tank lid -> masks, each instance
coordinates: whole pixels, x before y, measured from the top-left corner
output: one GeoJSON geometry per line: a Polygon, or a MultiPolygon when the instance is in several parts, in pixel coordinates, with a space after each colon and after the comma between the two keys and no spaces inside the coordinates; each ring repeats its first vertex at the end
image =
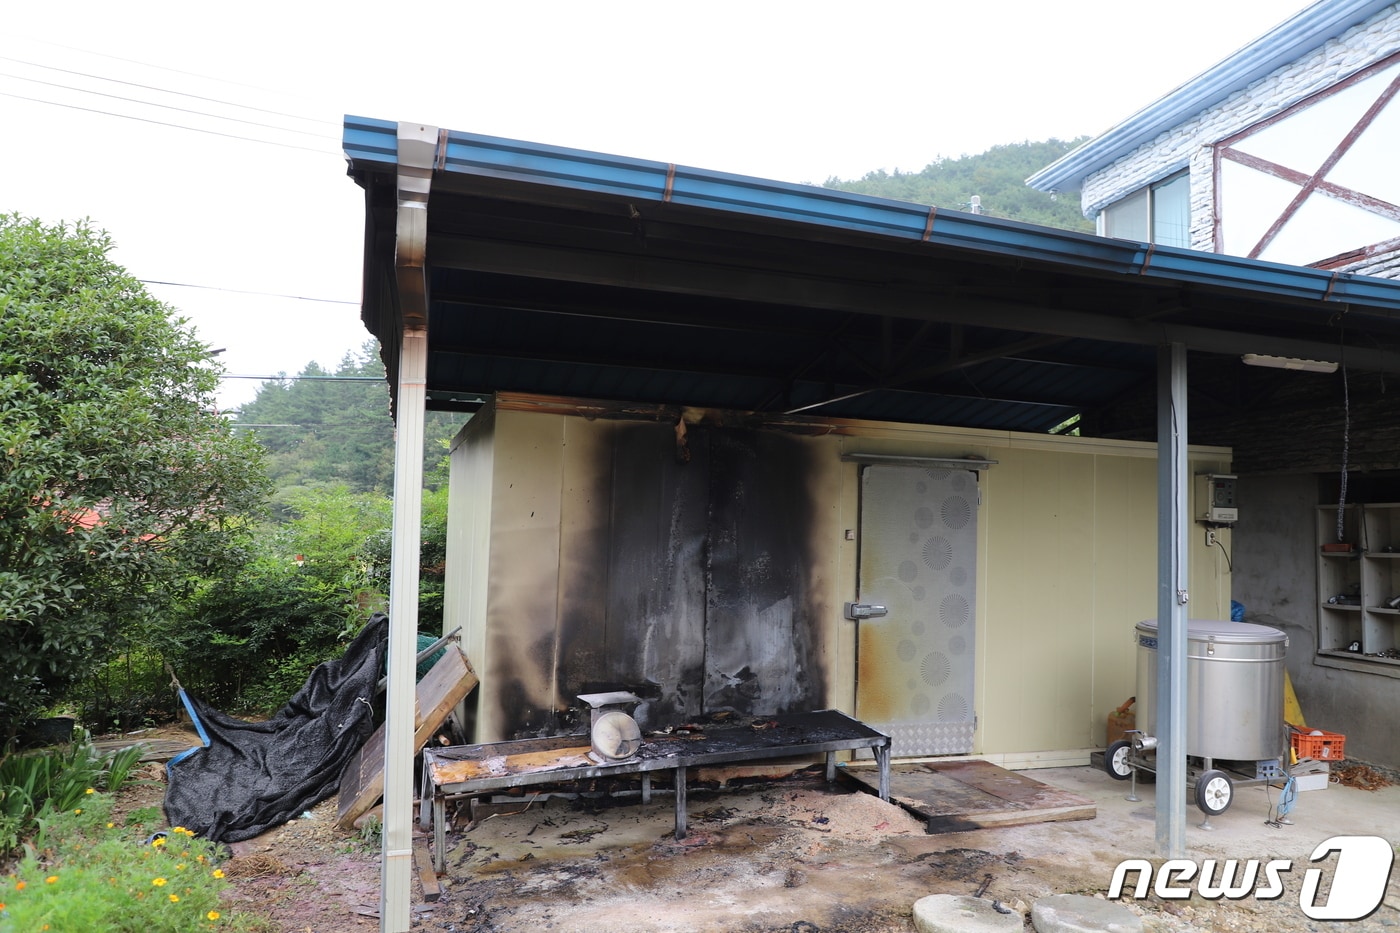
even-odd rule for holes
{"type": "MultiPolygon", "coordinates": [[[[1224,643],[1266,643],[1286,640],[1285,633],[1273,627],[1252,623],[1223,620],[1208,620],[1190,619],[1188,623],[1188,640],[1205,640],[1212,639],[1224,643]]],[[[1141,620],[1136,627],[1139,631],[1156,633],[1158,629],[1158,619],[1141,620]]]]}

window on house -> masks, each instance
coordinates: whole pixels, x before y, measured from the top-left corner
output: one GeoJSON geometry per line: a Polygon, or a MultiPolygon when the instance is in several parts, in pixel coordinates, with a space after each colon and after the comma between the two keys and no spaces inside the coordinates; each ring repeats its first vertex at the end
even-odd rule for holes
{"type": "Polygon", "coordinates": [[[1106,207],[1101,214],[1102,224],[1101,233],[1106,236],[1148,242],[1166,246],[1189,247],[1189,173],[1181,173],[1168,179],[1137,191],[1106,207]]]}

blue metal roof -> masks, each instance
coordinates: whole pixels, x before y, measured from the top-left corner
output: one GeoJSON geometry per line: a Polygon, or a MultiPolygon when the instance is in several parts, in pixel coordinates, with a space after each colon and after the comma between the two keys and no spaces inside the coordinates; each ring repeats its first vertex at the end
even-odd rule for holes
{"type": "MultiPolygon", "coordinates": [[[[1192,283],[1235,286],[1296,298],[1383,304],[1400,310],[1400,286],[1389,280],[1327,271],[1102,237],[829,189],[535,143],[453,131],[445,134],[445,157],[439,165],[447,172],[714,210],[960,248],[1020,259],[1061,263],[1081,269],[1192,283]]],[[[396,122],[346,116],[343,149],[352,163],[395,163],[396,122]]],[[[1379,0],[1348,0],[1347,6],[1376,6],[1379,0]]]]}
{"type": "Polygon", "coordinates": [[[1084,178],[1134,151],[1163,132],[1181,124],[1269,74],[1394,5],[1395,0],[1319,0],[1231,56],[1030,177],[1026,183],[1037,190],[1078,190],[1084,178]]]}
{"type": "MultiPolygon", "coordinates": [[[[1046,432],[1076,413],[1109,411],[1134,393],[1152,392],[1156,347],[1171,340],[1241,370],[1240,353],[1346,360],[1352,368],[1400,372],[1400,282],[1105,238],[821,188],[516,140],[439,130],[428,205],[425,277],[429,331],[428,396],[440,408],[499,391],[794,415],[803,414],[1046,432]]],[[[351,175],[367,190],[364,320],[387,348],[395,344],[399,327],[394,224],[398,200],[397,123],[348,116],[344,137],[351,175]]],[[[385,359],[393,382],[395,359],[391,349],[385,359]]]]}

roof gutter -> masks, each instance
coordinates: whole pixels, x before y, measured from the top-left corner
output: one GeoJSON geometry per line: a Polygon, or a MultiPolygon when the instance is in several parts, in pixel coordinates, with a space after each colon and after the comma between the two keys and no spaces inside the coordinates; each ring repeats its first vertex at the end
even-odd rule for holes
{"type": "MultiPolygon", "coordinates": [[[[1109,165],[1157,137],[1162,132],[1188,120],[1342,33],[1392,5],[1395,0],[1320,0],[1116,126],[1026,179],[1026,185],[1041,191],[1077,191],[1087,176],[1109,165]]],[[[1294,101],[1279,101],[1280,110],[1294,101]]]]}

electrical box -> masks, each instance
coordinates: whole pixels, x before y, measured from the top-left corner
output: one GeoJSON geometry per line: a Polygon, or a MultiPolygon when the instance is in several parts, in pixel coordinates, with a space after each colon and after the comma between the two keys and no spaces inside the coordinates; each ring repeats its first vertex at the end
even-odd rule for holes
{"type": "Polygon", "coordinates": [[[1197,474],[1195,478],[1195,510],[1199,520],[1209,523],[1232,523],[1238,521],[1238,512],[1236,496],[1237,476],[1225,474],[1197,474]]]}

